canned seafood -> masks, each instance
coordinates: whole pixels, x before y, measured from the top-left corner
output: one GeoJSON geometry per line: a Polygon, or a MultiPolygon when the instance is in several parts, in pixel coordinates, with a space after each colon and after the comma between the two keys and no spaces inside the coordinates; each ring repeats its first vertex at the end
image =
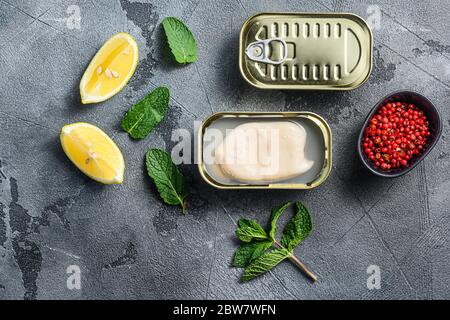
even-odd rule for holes
{"type": "Polygon", "coordinates": [[[367,80],[371,72],[372,66],[372,33],[366,22],[361,18],[353,14],[343,13],[261,13],[249,18],[243,25],[240,35],[240,56],[239,61],[241,74],[251,85],[264,89],[330,90],[350,90],[359,86],[367,80]]]}
{"type": "Polygon", "coordinates": [[[201,175],[205,181],[215,187],[222,189],[310,189],[318,186],[325,181],[331,171],[332,155],[332,137],[330,127],[322,117],[310,112],[220,112],[212,115],[201,123],[198,133],[198,167],[201,175]],[[257,176],[262,172],[258,166],[264,160],[263,169],[269,168],[267,161],[269,152],[265,149],[272,150],[272,154],[279,156],[279,167],[274,171],[257,176]],[[247,162],[251,157],[243,156],[247,153],[255,156],[256,162],[240,165],[235,163],[227,167],[228,163],[222,160],[226,144],[227,152],[232,151],[237,152],[230,159],[239,161],[245,158],[247,162]],[[271,129],[278,134],[277,139],[270,138],[271,129]],[[235,138],[230,142],[231,137],[235,138]]]}

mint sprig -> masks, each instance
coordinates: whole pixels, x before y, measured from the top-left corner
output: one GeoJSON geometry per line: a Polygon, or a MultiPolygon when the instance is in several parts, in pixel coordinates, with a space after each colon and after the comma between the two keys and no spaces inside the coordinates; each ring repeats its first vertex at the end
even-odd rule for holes
{"type": "Polygon", "coordinates": [[[169,46],[174,56],[176,61],[181,64],[191,63],[197,60],[197,48],[195,40],[191,32],[184,23],[180,20],[174,17],[165,17],[162,23],[165,33],[166,34],[169,46]]]}
{"type": "Polygon", "coordinates": [[[291,252],[309,235],[312,229],[312,223],[311,218],[308,211],[304,205],[300,202],[295,202],[296,210],[296,214],[286,226],[283,232],[281,240],[281,245],[286,248],[291,252]]]}
{"type": "Polygon", "coordinates": [[[237,267],[244,268],[250,264],[250,262],[254,260],[263,254],[263,253],[273,246],[273,242],[269,240],[264,240],[262,241],[254,241],[249,243],[245,243],[240,246],[237,250],[235,254],[233,262],[233,266],[237,267]]]}
{"type": "Polygon", "coordinates": [[[249,265],[245,269],[242,278],[243,281],[246,282],[253,279],[262,274],[272,269],[282,261],[289,256],[289,252],[286,249],[282,248],[280,249],[274,249],[271,251],[266,252],[257,258],[249,265]]]}
{"type": "Polygon", "coordinates": [[[271,240],[275,241],[275,239],[277,228],[277,224],[278,220],[281,215],[290,204],[291,206],[291,202],[288,202],[272,209],[272,212],[270,220],[270,224],[269,235],[271,239],[271,240]]]}
{"type": "Polygon", "coordinates": [[[172,161],[170,155],[164,151],[159,149],[150,149],[146,155],[146,165],[148,174],[153,180],[163,201],[170,205],[181,205],[184,214],[186,208],[186,202],[185,200],[188,195],[188,187],[184,177],[172,161]]]}
{"type": "Polygon", "coordinates": [[[239,219],[238,224],[239,228],[237,229],[235,233],[238,238],[242,241],[245,242],[249,242],[255,239],[258,240],[263,240],[268,238],[266,231],[255,221],[251,220],[243,219],[239,219]]]}
{"type": "Polygon", "coordinates": [[[291,203],[287,202],[273,209],[269,223],[269,230],[267,233],[256,221],[244,219],[239,220],[236,232],[237,237],[244,243],[239,247],[235,253],[233,261],[233,266],[238,267],[245,268],[242,278],[244,282],[248,281],[272,269],[282,261],[287,258],[303,271],[312,281],[316,281],[317,277],[294,255],[294,249],[309,235],[312,230],[312,223],[310,215],[306,207],[300,202],[295,202],[296,213],[286,226],[282,232],[281,243],[276,239],[276,235],[278,219],[291,203]]]}
{"type": "Polygon", "coordinates": [[[128,133],[133,139],[144,139],[164,117],[168,109],[169,103],[169,89],[165,87],[158,87],[151,92],[144,98],[132,107],[125,115],[121,124],[122,129],[128,133]]]}

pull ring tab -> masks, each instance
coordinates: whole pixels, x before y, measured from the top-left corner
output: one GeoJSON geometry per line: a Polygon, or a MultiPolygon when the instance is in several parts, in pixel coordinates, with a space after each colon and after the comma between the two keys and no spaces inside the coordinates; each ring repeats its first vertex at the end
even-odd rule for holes
{"type": "Polygon", "coordinates": [[[249,59],[254,61],[277,65],[283,63],[287,58],[288,53],[287,48],[287,44],[284,39],[280,38],[272,38],[250,43],[247,47],[245,51],[246,54],[249,59]],[[279,42],[282,46],[282,50],[283,52],[280,60],[273,60],[269,58],[271,45],[272,42],[279,42]]]}

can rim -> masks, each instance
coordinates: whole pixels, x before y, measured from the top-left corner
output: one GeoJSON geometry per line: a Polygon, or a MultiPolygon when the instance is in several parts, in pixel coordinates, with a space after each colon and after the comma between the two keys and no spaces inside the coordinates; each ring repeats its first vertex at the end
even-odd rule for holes
{"type": "Polygon", "coordinates": [[[306,111],[272,112],[268,111],[258,112],[250,112],[241,111],[237,112],[217,112],[212,114],[203,121],[199,127],[197,138],[197,143],[198,147],[197,154],[198,164],[197,164],[199,172],[204,181],[205,181],[212,186],[219,189],[299,189],[308,190],[319,186],[329,177],[332,166],[332,133],[330,127],[324,118],[314,112],[306,111]],[[315,180],[309,183],[279,183],[256,185],[245,184],[233,185],[226,185],[218,182],[207,173],[203,160],[203,137],[206,127],[216,119],[225,116],[237,116],[235,115],[262,116],[272,115],[285,117],[285,115],[292,117],[296,117],[301,116],[306,117],[315,122],[321,130],[325,143],[324,154],[325,152],[324,164],[321,171],[315,180]]]}

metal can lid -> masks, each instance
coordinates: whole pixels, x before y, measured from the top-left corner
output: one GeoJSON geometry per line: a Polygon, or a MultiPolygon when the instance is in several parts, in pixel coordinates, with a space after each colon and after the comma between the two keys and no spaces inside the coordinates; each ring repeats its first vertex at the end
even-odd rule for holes
{"type": "Polygon", "coordinates": [[[257,87],[267,89],[346,90],[354,89],[366,81],[372,69],[372,33],[366,22],[361,18],[353,14],[343,13],[261,13],[250,18],[245,22],[241,30],[240,43],[240,67],[242,75],[251,84],[257,87]]]}

